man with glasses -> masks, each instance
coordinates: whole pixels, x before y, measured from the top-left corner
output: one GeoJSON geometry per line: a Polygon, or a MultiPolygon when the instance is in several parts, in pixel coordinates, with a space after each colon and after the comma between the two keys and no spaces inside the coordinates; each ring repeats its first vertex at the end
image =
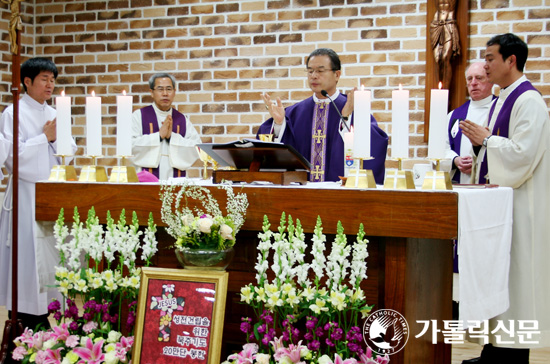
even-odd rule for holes
{"type": "MultiPolygon", "coordinates": [[[[337,84],[341,75],[341,63],[337,54],[331,49],[321,48],[312,52],[308,57],[306,63],[306,71],[309,86],[314,93],[311,97],[285,109],[279,97],[274,104],[268,93],[261,96],[271,117],[260,126],[258,134],[273,134],[276,141],[293,146],[302,155],[312,163],[310,182],[338,181],[340,176],[344,176],[344,146],[343,135],[354,121],[350,119],[354,108],[353,99],[353,91],[347,96],[337,91],[337,84]],[[331,99],[338,109],[332,104],[331,99]]],[[[371,114],[371,155],[375,158],[364,162],[364,168],[373,170],[376,182],[382,185],[384,178],[384,170],[388,139],[387,134],[379,128],[375,119],[371,114]]]]}
{"type": "Polygon", "coordinates": [[[453,182],[466,184],[471,183],[472,157],[471,152],[472,146],[470,140],[463,135],[459,126],[460,121],[466,119],[481,125],[486,121],[491,104],[495,97],[492,93],[493,83],[489,81],[484,66],[485,62],[474,62],[467,68],[465,73],[468,92],[471,99],[456,109],[449,113],[449,120],[446,144],[446,154],[445,159],[452,160],[451,167],[451,173],[453,182]]]}
{"type": "Polygon", "coordinates": [[[149,83],[153,104],[135,111],[132,116],[132,145],[133,163],[138,167],[151,173],[161,180],[166,180],[172,177],[185,177],[185,171],[199,158],[194,146],[201,143],[199,135],[188,119],[182,113],[171,107],[176,93],[176,81],[172,75],[165,73],[157,73],[150,78],[149,83]]]}

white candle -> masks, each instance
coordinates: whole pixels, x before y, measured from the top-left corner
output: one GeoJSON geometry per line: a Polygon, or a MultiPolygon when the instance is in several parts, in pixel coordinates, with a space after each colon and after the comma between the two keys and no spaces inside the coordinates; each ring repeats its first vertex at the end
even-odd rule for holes
{"type": "Polygon", "coordinates": [[[71,99],[69,96],[65,96],[65,92],[62,90],[61,96],[55,97],[56,109],[56,128],[57,154],[66,156],[73,155],[73,151],[71,145],[71,99]]]}
{"type": "Polygon", "coordinates": [[[363,86],[361,86],[361,90],[355,91],[354,94],[354,113],[353,117],[354,123],[354,135],[353,152],[354,158],[358,159],[359,158],[366,159],[371,157],[371,91],[365,91],[363,86]]]}
{"type": "Polygon", "coordinates": [[[399,90],[392,90],[392,158],[409,158],[409,137],[408,133],[409,113],[409,90],[402,90],[401,84],[399,90]]]}
{"type": "Polygon", "coordinates": [[[117,156],[131,156],[131,127],[132,105],[132,96],[126,96],[126,92],[124,91],[122,96],[117,96],[117,126],[116,149],[117,156]]]}
{"type": "Polygon", "coordinates": [[[433,159],[444,159],[445,145],[447,126],[448,98],[448,90],[444,89],[441,89],[441,81],[439,84],[439,89],[432,89],[431,92],[430,109],[429,128],[428,151],[428,158],[433,159]]]}
{"type": "Polygon", "coordinates": [[[92,96],[86,97],[86,122],[87,154],[89,156],[102,156],[102,151],[101,146],[102,141],[101,120],[101,98],[95,96],[95,92],[92,92],[92,96]]]}

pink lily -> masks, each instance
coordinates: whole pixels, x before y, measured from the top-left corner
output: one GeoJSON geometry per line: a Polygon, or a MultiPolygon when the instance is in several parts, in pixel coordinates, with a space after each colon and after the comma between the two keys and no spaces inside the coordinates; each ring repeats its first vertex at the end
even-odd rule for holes
{"type": "Polygon", "coordinates": [[[44,364],[60,364],[62,359],[61,354],[61,352],[62,348],[59,348],[55,350],[48,349],[46,352],[46,358],[43,363],[44,364]]]}
{"type": "Polygon", "coordinates": [[[278,349],[275,355],[280,357],[280,359],[285,358],[285,357],[289,359],[291,363],[305,363],[304,361],[300,361],[301,357],[301,350],[305,348],[305,347],[301,345],[301,340],[297,345],[291,344],[289,345],[288,349],[283,347],[278,349]]]}
{"type": "Polygon", "coordinates": [[[57,326],[53,327],[53,331],[52,336],[56,341],[66,341],[66,340],[70,334],[67,327],[68,326],[65,322],[59,326],[57,326]]]}
{"type": "Polygon", "coordinates": [[[105,356],[103,352],[102,347],[104,340],[99,340],[95,345],[90,337],[86,342],[86,348],[80,347],[74,348],[73,351],[75,353],[82,359],[77,363],[98,364],[104,362],[105,356]]]}
{"type": "Polygon", "coordinates": [[[254,359],[254,355],[258,352],[258,344],[248,343],[243,346],[243,350],[239,353],[233,354],[228,356],[228,360],[237,360],[236,364],[240,364],[253,363],[254,359]]]}
{"type": "Polygon", "coordinates": [[[333,364],[357,364],[357,360],[352,358],[343,360],[338,354],[335,354],[335,358],[333,364]]]}

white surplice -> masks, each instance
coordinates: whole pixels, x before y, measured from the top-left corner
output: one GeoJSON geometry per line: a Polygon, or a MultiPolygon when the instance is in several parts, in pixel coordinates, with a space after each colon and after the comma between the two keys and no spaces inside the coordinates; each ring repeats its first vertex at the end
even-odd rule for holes
{"type": "MultiPolygon", "coordinates": [[[[148,134],[143,134],[141,110],[136,110],[132,116],[132,151],[133,157],[132,161],[138,171],[142,168],[154,168],[159,167],[159,180],[166,180],[173,176],[173,168],[181,170],[186,170],[192,166],[198,159],[198,153],[194,147],[202,142],[198,133],[191,122],[186,117],[186,132],[184,137],[172,131],[169,142],[165,140],[160,141],[159,132],[148,134]]],[[[163,111],[153,104],[159,126],[159,130],[167,116],[172,114],[172,108],[168,111],[163,111]]]]}
{"type": "MultiPolygon", "coordinates": [[[[47,314],[47,307],[52,298],[61,298],[55,286],[55,267],[59,262],[59,255],[55,247],[55,239],[53,235],[53,222],[35,222],[35,182],[49,178],[51,168],[61,162],[55,157],[57,142],[49,143],[43,129],[45,123],[54,119],[57,111],[45,103],[40,104],[25,93],[19,103],[19,194],[18,227],[18,312],[38,315],[47,314]]],[[[3,203],[3,208],[0,217],[0,305],[4,305],[11,309],[11,298],[12,268],[11,260],[12,244],[12,180],[10,176],[3,203]]],[[[13,140],[13,105],[9,105],[5,110],[0,121],[0,129],[6,140],[13,140]]],[[[11,175],[13,167],[12,148],[6,161],[6,167],[11,175]]],[[[76,152],[77,147],[73,139],[72,144],[73,152],[76,152]]],[[[71,158],[66,158],[68,164],[71,158]]]]}
{"type": "MultiPolygon", "coordinates": [[[[460,180],[460,183],[465,184],[472,183],[470,174],[466,174],[462,173],[457,169],[452,169],[452,162],[455,157],[460,156],[466,156],[471,155],[472,145],[469,139],[462,134],[459,154],[450,148],[448,133],[445,143],[445,155],[444,159],[449,161],[441,164],[445,170],[450,172],[450,178],[452,179],[455,173],[461,173],[460,180]]],[[[471,121],[479,125],[486,123],[489,112],[493,99],[493,95],[491,95],[486,98],[477,101],[471,100],[468,109],[466,119],[471,121]]],[[[459,132],[459,123],[457,119],[450,130],[453,137],[459,132]]],[[[448,122],[449,124],[453,112],[448,113],[448,122]]]]}
{"type": "MultiPolygon", "coordinates": [[[[482,147],[478,156],[478,162],[487,152],[489,177],[491,183],[514,188],[513,229],[509,277],[510,307],[507,311],[491,320],[491,329],[495,328],[497,320],[504,321],[505,327],[510,327],[508,320],[514,320],[514,337],[510,337],[502,329],[497,332],[502,336],[498,344],[496,335],[491,336],[491,342],[497,346],[524,348],[550,346],[550,186],[550,120],[546,103],[538,92],[529,90],[523,93],[515,102],[511,113],[508,138],[494,135],[489,139],[487,148],[482,147]],[[522,343],[517,331],[521,331],[521,320],[537,320],[541,334],[529,339],[540,343],[536,344],[522,343]]],[[[489,122],[489,128],[492,129],[503,103],[513,90],[528,79],[524,76],[500,92],[493,116],[489,122]]],[[[479,164],[476,179],[479,180],[479,164]]]]}

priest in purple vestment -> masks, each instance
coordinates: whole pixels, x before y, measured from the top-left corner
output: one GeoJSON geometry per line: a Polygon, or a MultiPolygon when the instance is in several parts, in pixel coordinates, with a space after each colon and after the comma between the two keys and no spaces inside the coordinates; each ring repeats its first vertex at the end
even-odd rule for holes
{"type": "Polygon", "coordinates": [[[157,73],[150,78],[149,83],[154,104],[135,111],[132,116],[132,144],[133,164],[140,170],[145,170],[162,180],[166,180],[172,177],[185,177],[186,171],[199,158],[195,146],[201,142],[198,132],[186,117],[172,106],[173,101],[176,94],[176,80],[172,75],[165,73],[157,73]]]}
{"type": "MultiPolygon", "coordinates": [[[[343,135],[353,123],[353,91],[348,95],[341,94],[337,89],[337,84],[341,75],[341,63],[338,55],[331,49],[321,48],[312,52],[308,57],[306,63],[309,88],[314,92],[311,97],[285,109],[279,97],[274,104],[268,94],[261,95],[271,117],[260,126],[258,134],[274,134],[275,140],[292,146],[312,164],[312,172],[309,180],[314,182],[331,181],[338,181],[340,176],[344,176],[344,146],[343,135]]],[[[388,135],[378,127],[376,120],[371,114],[371,154],[374,159],[364,161],[363,168],[372,170],[377,184],[383,184],[388,141],[388,135]]]]}

